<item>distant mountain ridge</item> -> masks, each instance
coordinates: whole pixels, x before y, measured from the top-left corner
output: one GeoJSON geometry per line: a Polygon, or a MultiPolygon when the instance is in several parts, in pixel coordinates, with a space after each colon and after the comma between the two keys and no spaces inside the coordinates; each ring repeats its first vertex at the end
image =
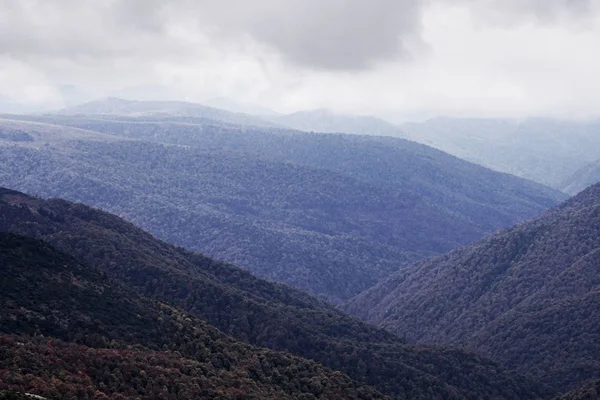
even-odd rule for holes
{"type": "Polygon", "coordinates": [[[399,127],[384,120],[373,116],[351,115],[337,114],[324,109],[319,110],[301,111],[289,114],[268,117],[270,121],[302,131],[326,133],[344,133],[366,135],[380,136],[405,137],[405,136],[399,127]]]}
{"type": "MultiPolygon", "coordinates": [[[[0,189],[0,232],[12,232],[46,240],[56,248],[97,271],[88,274],[100,274],[131,291],[128,295],[106,293],[65,271],[68,285],[56,284],[44,287],[50,294],[39,293],[41,302],[34,297],[16,295],[14,306],[3,311],[14,310],[24,318],[23,307],[41,307],[53,292],[58,303],[75,309],[62,316],[70,315],[74,327],[103,328],[106,332],[125,331],[127,340],[134,340],[140,334],[155,341],[167,341],[167,349],[183,353],[197,351],[185,335],[175,335],[177,340],[171,341],[156,329],[197,329],[206,325],[193,323],[194,318],[200,318],[239,340],[277,350],[282,350],[320,362],[333,369],[341,370],[358,381],[375,386],[380,390],[399,399],[526,398],[548,397],[549,391],[527,379],[507,371],[488,361],[460,351],[406,344],[390,333],[363,323],[308,295],[287,286],[260,280],[237,268],[167,244],[113,215],[82,205],[58,199],[44,200],[6,189],[0,189]],[[148,312],[128,311],[133,307],[153,308],[144,300],[134,300],[140,295],[178,308],[192,315],[192,324],[178,311],[167,308],[167,313],[174,313],[175,322],[159,315],[153,317],[159,326],[143,317],[148,312]],[[92,290],[82,309],[60,292],[71,287],[75,294],[92,290]],[[104,317],[84,318],[88,309],[110,314],[104,317]],[[123,306],[105,307],[103,302],[110,301],[116,302],[125,301],[123,306]],[[129,329],[127,324],[138,325],[137,329],[129,329]],[[111,315],[116,312],[123,323],[111,315]]],[[[15,290],[37,292],[27,288],[44,279],[44,273],[16,268],[17,274],[34,274],[28,279],[15,278],[19,285],[3,280],[9,290],[2,292],[3,296],[12,296],[15,290]]],[[[77,338],[77,331],[64,324],[60,313],[51,329],[61,331],[63,340],[77,338]]],[[[33,329],[35,324],[43,325],[53,321],[36,317],[25,325],[14,323],[15,329],[33,329]]],[[[63,269],[65,262],[59,257],[43,257],[63,269]]],[[[231,351],[243,351],[246,347],[234,346],[231,351]]],[[[237,359],[230,351],[223,356],[237,359]]],[[[223,340],[220,332],[215,334],[217,340],[223,340]]],[[[286,370],[282,385],[288,379],[286,370]]],[[[297,374],[290,379],[303,378],[297,374]]],[[[244,363],[238,357],[236,363],[244,363]]]]}
{"type": "Polygon", "coordinates": [[[262,277],[285,282],[336,302],[344,301],[413,261],[474,241],[491,231],[535,215],[566,197],[560,193],[534,183],[479,167],[420,144],[396,138],[306,133],[217,123],[161,122],[149,117],[115,119],[85,117],[35,116],[37,121],[68,125],[63,127],[16,121],[3,123],[12,129],[29,130],[35,141],[19,143],[0,140],[0,155],[5,162],[0,168],[0,183],[43,196],[56,196],[84,202],[122,215],[164,239],[244,267],[262,277]]]}
{"type": "Polygon", "coordinates": [[[565,390],[571,389],[600,374],[600,231],[600,185],[594,185],[578,195],[534,219],[497,233],[477,243],[419,263],[388,279],[351,300],[344,308],[365,320],[377,324],[409,339],[429,343],[459,345],[485,354],[511,368],[530,373],[547,383],[565,390]]]}
{"type": "Polygon", "coordinates": [[[154,101],[146,100],[142,101],[134,100],[127,100],[114,97],[110,97],[105,99],[93,101],[80,105],[67,108],[56,112],[57,115],[115,115],[137,117],[144,116],[153,117],[199,117],[206,118],[244,125],[265,126],[274,126],[276,125],[264,119],[247,114],[227,111],[222,109],[210,107],[196,103],[180,101],[154,101]]]}
{"type": "Polygon", "coordinates": [[[566,186],[564,182],[580,169],[600,158],[600,121],[584,122],[538,118],[522,119],[448,118],[440,117],[421,122],[394,124],[375,116],[342,114],[323,109],[300,111],[288,114],[278,114],[267,109],[240,104],[228,99],[214,99],[213,104],[224,109],[209,107],[194,103],[175,101],[133,101],[113,97],[61,110],[58,115],[105,115],[203,118],[247,126],[259,126],[265,128],[289,128],[307,132],[342,133],[377,136],[387,136],[412,140],[438,149],[471,162],[502,172],[508,173],[561,190],[566,186]],[[250,113],[239,113],[239,109],[250,113]]]}
{"type": "Polygon", "coordinates": [[[498,171],[506,172],[562,190],[563,181],[580,168],[600,158],[600,121],[585,122],[534,118],[522,120],[513,119],[455,118],[436,118],[420,123],[406,123],[399,126],[405,138],[429,145],[456,156],[488,167],[498,171]]]}

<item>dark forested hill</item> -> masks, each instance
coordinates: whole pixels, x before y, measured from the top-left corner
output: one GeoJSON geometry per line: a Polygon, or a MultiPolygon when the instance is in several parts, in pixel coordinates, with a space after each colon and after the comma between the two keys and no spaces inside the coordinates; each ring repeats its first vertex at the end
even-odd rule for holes
{"type": "Polygon", "coordinates": [[[103,118],[49,116],[37,118],[73,126],[67,127],[4,121],[6,128],[30,133],[31,141],[0,140],[0,183],[38,195],[62,197],[102,208],[123,216],[163,239],[238,265],[262,277],[288,283],[335,302],[347,299],[418,259],[440,253],[480,238],[486,233],[533,216],[564,198],[562,194],[534,183],[479,167],[422,145],[400,139],[342,135],[311,134],[231,125],[160,122],[153,119],[126,119],[119,121],[103,118]],[[66,130],[64,140],[58,140],[62,130],[66,130]]]}
{"type": "MultiPolygon", "coordinates": [[[[0,231],[14,232],[43,239],[118,283],[134,290],[141,295],[169,304],[204,320],[236,338],[252,344],[290,352],[321,363],[330,368],[344,372],[357,381],[373,385],[380,391],[402,398],[419,399],[475,399],[484,398],[527,399],[545,396],[548,392],[520,376],[508,372],[488,361],[461,351],[406,344],[390,333],[363,323],[308,295],[286,286],[260,280],[239,269],[164,243],[113,215],[81,205],[61,200],[42,200],[4,189],[0,192],[0,231]]],[[[127,329],[126,325],[118,323],[115,329],[127,329]]],[[[103,310],[101,301],[94,302],[103,310]]]]}
{"type": "Polygon", "coordinates": [[[64,399],[133,399],[252,398],[259,399],[326,398],[331,399],[346,398],[361,399],[384,398],[371,388],[358,384],[341,374],[300,358],[255,347],[233,340],[200,320],[166,305],[148,300],[117,284],[102,274],[40,241],[0,232],[0,388],[64,399]]]}
{"type": "Polygon", "coordinates": [[[561,183],[561,190],[569,194],[574,195],[582,191],[589,186],[600,182],[600,160],[589,164],[577,171],[561,183]]]}
{"type": "Polygon", "coordinates": [[[346,305],[346,310],[410,339],[430,343],[461,345],[492,357],[507,366],[532,373],[544,381],[562,389],[568,389],[600,375],[600,184],[591,187],[572,199],[533,220],[498,233],[473,245],[424,261],[385,281],[355,298],[346,305]]]}

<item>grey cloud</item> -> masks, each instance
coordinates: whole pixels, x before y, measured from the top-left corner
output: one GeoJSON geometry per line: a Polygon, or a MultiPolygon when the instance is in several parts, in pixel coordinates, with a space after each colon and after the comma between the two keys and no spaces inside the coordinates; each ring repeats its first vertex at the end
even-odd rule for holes
{"type": "Polygon", "coordinates": [[[83,57],[106,58],[126,56],[141,57],[153,54],[148,42],[152,42],[158,52],[168,47],[163,43],[165,39],[162,30],[164,23],[158,1],[123,0],[115,1],[54,0],[50,2],[42,0],[0,0],[0,54],[7,54],[19,59],[32,59],[50,57],[77,59],[83,57]]]}
{"type": "Polygon", "coordinates": [[[169,27],[177,26],[180,19],[195,20],[198,33],[212,35],[213,39],[238,40],[246,35],[269,47],[290,62],[309,67],[339,70],[366,69],[378,60],[393,59],[406,55],[405,38],[418,35],[420,4],[419,0],[263,0],[259,1],[233,0],[172,0],[115,0],[108,2],[73,0],[58,0],[50,2],[39,0],[0,0],[0,39],[0,53],[22,56],[40,55],[65,57],[83,55],[98,57],[122,56],[127,54],[143,56],[143,52],[168,54],[176,50],[179,44],[171,42],[174,46],[169,46],[165,33],[169,27]],[[155,48],[148,48],[147,43],[138,44],[145,40],[154,40],[155,48]]]}
{"type": "Polygon", "coordinates": [[[366,69],[379,60],[394,59],[407,55],[407,51],[404,40],[419,33],[421,2],[417,0],[290,0],[286,1],[272,0],[264,0],[260,2],[250,2],[242,0],[228,0],[219,2],[206,1],[201,21],[208,24],[212,23],[220,31],[226,34],[237,33],[248,33],[256,39],[270,46],[292,62],[311,67],[327,69],[366,69]]]}
{"type": "Polygon", "coordinates": [[[103,58],[124,57],[155,60],[175,55],[197,57],[196,50],[167,35],[170,29],[184,23],[194,22],[196,31],[189,34],[208,35],[215,41],[212,46],[220,46],[219,40],[238,41],[249,36],[279,54],[289,63],[314,69],[337,70],[366,70],[380,61],[407,58],[411,44],[418,42],[423,9],[432,2],[458,2],[475,8],[482,13],[512,24],[525,16],[547,21],[553,21],[564,15],[568,16],[585,15],[594,0],[253,0],[116,0],[106,1],[84,0],[0,0],[0,54],[9,54],[16,58],[49,57],[75,58],[80,57],[103,58]]]}

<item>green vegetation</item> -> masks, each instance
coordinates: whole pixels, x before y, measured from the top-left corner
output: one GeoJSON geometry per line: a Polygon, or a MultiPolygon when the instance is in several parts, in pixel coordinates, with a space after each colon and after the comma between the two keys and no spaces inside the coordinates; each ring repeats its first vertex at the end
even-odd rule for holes
{"type": "MultiPolygon", "coordinates": [[[[41,296],[21,305],[32,310],[21,318],[33,318],[36,322],[19,324],[19,316],[10,333],[35,334],[49,328],[58,339],[74,341],[82,345],[92,345],[97,332],[109,342],[118,339],[126,344],[135,342],[153,351],[176,351],[183,355],[197,353],[197,341],[204,342],[209,327],[194,319],[199,318],[237,339],[251,344],[289,352],[318,362],[332,369],[342,371],[356,381],[371,385],[381,392],[403,399],[477,399],[484,398],[529,399],[548,395],[546,389],[485,359],[461,351],[406,344],[390,333],[363,323],[310,296],[284,285],[263,281],[237,268],[164,243],[113,215],[81,205],[61,200],[42,200],[4,189],[0,193],[0,231],[13,232],[45,240],[89,267],[79,266],[79,270],[92,267],[107,282],[115,281],[121,288],[130,288],[140,295],[168,305],[167,310],[152,308],[150,300],[130,295],[126,304],[107,303],[126,296],[88,284],[74,285],[75,292],[62,301],[54,300],[59,310],[55,319],[36,319],[37,307],[44,307],[44,299],[52,294],[69,293],[61,278],[46,286],[50,293],[40,292],[41,296]],[[81,309],[73,298],[84,300],[88,311],[80,315],[81,309]],[[79,335],[70,325],[64,326],[65,321],[82,327],[79,335]],[[204,327],[196,340],[193,335],[199,327],[204,327]],[[183,322],[187,318],[193,321],[190,327],[183,322]],[[169,318],[161,317],[160,311],[169,313],[169,318]],[[84,288],[86,297],[77,297],[84,288]],[[178,323],[166,324],[175,319],[178,323]],[[53,323],[45,329],[45,323],[53,323]]],[[[43,273],[32,271],[33,277],[7,283],[7,289],[14,287],[24,289],[14,295],[13,301],[27,302],[23,292],[35,292],[26,285],[45,282],[43,273]]],[[[22,313],[20,305],[10,308],[14,314],[22,313]]],[[[222,361],[231,365],[239,355],[222,361]]],[[[59,257],[52,257],[58,266],[64,264],[59,257]]],[[[206,349],[201,354],[220,354],[206,349]]],[[[231,348],[240,349],[228,338],[231,348]]]]}
{"type": "Polygon", "coordinates": [[[519,371],[531,374],[559,390],[569,390],[600,374],[600,232],[600,185],[596,185],[535,219],[498,233],[473,245],[421,262],[358,296],[345,306],[346,310],[410,339],[429,343],[458,345],[478,352],[519,371]]]}

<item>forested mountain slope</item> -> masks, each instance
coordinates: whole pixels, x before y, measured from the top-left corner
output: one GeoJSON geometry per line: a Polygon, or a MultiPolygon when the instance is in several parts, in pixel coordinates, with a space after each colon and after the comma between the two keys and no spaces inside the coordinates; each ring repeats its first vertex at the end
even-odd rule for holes
{"type": "Polygon", "coordinates": [[[564,180],[587,164],[600,159],[600,121],[583,122],[546,119],[529,119],[521,120],[501,119],[437,118],[421,123],[409,123],[399,126],[405,137],[426,144],[467,160],[483,165],[498,171],[506,172],[560,189],[564,180]]]}
{"type": "Polygon", "coordinates": [[[549,394],[545,389],[486,360],[460,351],[405,344],[392,334],[361,322],[312,297],[287,286],[260,280],[239,269],[164,243],[113,215],[81,205],[61,200],[42,200],[4,189],[0,195],[0,231],[16,232],[45,240],[102,273],[141,294],[179,308],[204,320],[236,338],[257,345],[291,352],[346,373],[355,380],[375,386],[379,390],[399,398],[449,399],[512,398],[528,399],[549,394]]]}
{"type": "Polygon", "coordinates": [[[169,306],[146,299],[112,281],[104,275],[41,241],[0,232],[0,387],[54,398],[101,399],[145,398],[150,399],[236,398],[273,399],[315,398],[331,399],[346,398],[361,399],[384,398],[371,388],[355,383],[341,373],[329,370],[313,362],[296,357],[244,344],[229,337],[196,318],[169,306]]]}
{"type": "Polygon", "coordinates": [[[5,120],[4,125],[31,135],[32,141],[0,140],[0,183],[38,195],[62,197],[102,208],[123,216],[163,239],[241,266],[260,276],[291,284],[335,302],[347,299],[416,260],[443,252],[478,239],[486,233],[536,215],[565,197],[560,193],[534,183],[479,167],[422,145],[400,139],[342,135],[311,134],[222,124],[193,124],[129,118],[121,121],[101,118],[49,116],[37,118],[88,130],[5,120]],[[61,141],[49,141],[46,133],[38,132],[40,126],[59,135],[61,129],[80,134],[61,141]],[[98,135],[112,138],[105,142],[98,135]]]}
{"type": "Polygon", "coordinates": [[[509,367],[528,372],[562,389],[572,388],[600,375],[600,230],[600,185],[595,185],[557,207],[530,221],[500,232],[473,245],[421,262],[358,296],[346,305],[346,310],[410,339],[428,343],[460,345],[487,355],[509,367]]]}

